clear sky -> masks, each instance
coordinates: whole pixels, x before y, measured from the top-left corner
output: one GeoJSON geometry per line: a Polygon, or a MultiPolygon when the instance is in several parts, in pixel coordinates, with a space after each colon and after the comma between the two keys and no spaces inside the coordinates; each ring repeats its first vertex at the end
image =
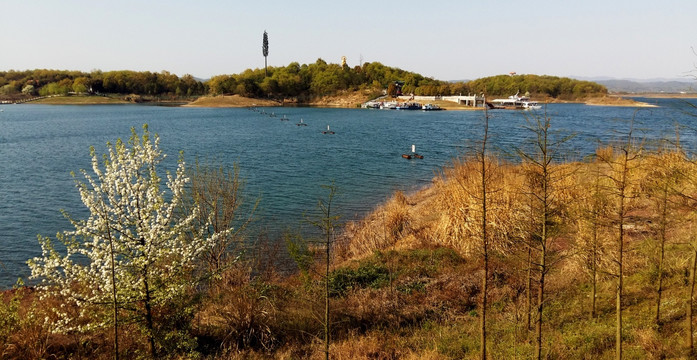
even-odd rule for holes
{"type": "Polygon", "coordinates": [[[178,75],[191,74],[202,79],[216,75],[239,73],[249,68],[264,68],[261,48],[263,30],[269,34],[269,66],[285,66],[291,62],[312,63],[321,58],[330,63],[339,63],[343,55],[350,66],[374,61],[442,80],[462,80],[509,73],[581,77],[608,77],[641,79],[685,77],[696,72],[697,55],[697,0],[584,0],[545,0],[511,1],[507,0],[375,1],[231,0],[225,1],[187,0],[152,1],[0,0],[0,70],[52,69],[90,71],[96,69],[104,70],[169,71],[178,75]]]}

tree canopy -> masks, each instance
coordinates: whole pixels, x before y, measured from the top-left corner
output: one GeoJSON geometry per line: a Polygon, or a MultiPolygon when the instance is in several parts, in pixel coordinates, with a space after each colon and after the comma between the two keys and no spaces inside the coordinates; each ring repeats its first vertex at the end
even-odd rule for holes
{"type": "Polygon", "coordinates": [[[315,63],[299,65],[296,61],[285,67],[269,67],[267,78],[263,69],[246,70],[238,74],[213,76],[207,83],[210,93],[214,95],[227,94],[236,94],[249,97],[315,97],[335,94],[341,91],[371,88],[382,90],[398,81],[403,83],[401,90],[403,94],[409,94],[430,96],[484,93],[488,96],[506,96],[518,93],[529,93],[533,96],[572,99],[601,95],[607,94],[607,90],[604,86],[591,82],[545,75],[518,75],[514,76],[504,75],[494,76],[466,82],[449,82],[426,77],[416,73],[384,65],[378,62],[365,63],[360,66],[351,67],[328,63],[320,58],[315,63]]]}
{"type": "Polygon", "coordinates": [[[207,90],[204,84],[190,75],[178,76],[165,71],[159,73],[128,71],[129,70],[103,72],[99,70],[95,70],[89,73],[76,71],[38,69],[34,70],[16,71],[12,70],[4,72],[0,71],[0,95],[12,95],[22,93],[29,85],[34,86],[31,95],[54,95],[67,94],[73,92],[78,93],[93,92],[100,93],[131,94],[157,96],[197,96],[206,94],[207,90]]]}
{"type": "Polygon", "coordinates": [[[527,93],[535,97],[556,98],[570,100],[607,94],[607,89],[597,83],[547,75],[498,75],[465,82],[453,82],[438,80],[376,62],[368,62],[352,67],[346,65],[330,63],[320,58],[313,63],[301,64],[293,62],[284,67],[270,67],[262,69],[248,69],[240,73],[214,76],[204,83],[189,75],[179,77],[166,71],[158,72],[114,71],[104,72],[97,70],[88,73],[76,71],[50,70],[0,71],[0,96],[24,95],[47,95],[90,92],[176,97],[225,94],[261,98],[295,98],[301,101],[310,98],[336,94],[340,92],[367,89],[381,92],[396,82],[401,82],[401,93],[427,96],[477,94],[484,93],[488,96],[506,96],[518,93],[527,93]]]}

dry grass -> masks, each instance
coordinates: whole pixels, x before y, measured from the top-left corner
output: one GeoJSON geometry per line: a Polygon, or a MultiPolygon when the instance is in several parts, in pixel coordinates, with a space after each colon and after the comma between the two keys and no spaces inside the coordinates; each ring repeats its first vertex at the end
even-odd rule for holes
{"type": "Polygon", "coordinates": [[[74,95],[72,96],[58,96],[41,99],[31,102],[34,104],[66,105],[91,105],[114,104],[126,104],[130,102],[120,98],[101,96],[90,96],[74,95]]]}
{"type": "Polygon", "coordinates": [[[240,107],[263,106],[281,106],[282,104],[276,101],[272,100],[248,98],[237,95],[227,96],[221,96],[201,97],[190,103],[183,106],[188,107],[240,107]]]}
{"type": "MultiPolygon", "coordinates": [[[[478,255],[471,243],[478,233],[470,222],[477,218],[477,168],[463,159],[444,171],[429,188],[410,194],[399,192],[360,221],[348,225],[339,243],[330,279],[352,273],[352,282],[330,284],[345,287],[330,297],[332,330],[331,359],[469,359],[478,356],[478,308],[482,273],[478,255]]],[[[253,262],[244,262],[229,271],[203,295],[192,329],[199,342],[195,355],[215,359],[324,359],[322,333],[324,279],[319,275],[281,277],[253,262]]],[[[589,181],[593,178],[588,164],[566,164],[553,167],[560,187],[554,194],[555,204],[572,205],[558,215],[559,226],[550,253],[554,265],[548,274],[543,333],[543,356],[550,359],[610,359],[614,353],[614,238],[613,217],[601,224],[602,241],[608,244],[603,253],[598,289],[598,318],[589,319],[589,284],[586,260],[580,257],[587,232],[580,217],[582,207],[589,205],[589,181]]],[[[690,249],[685,243],[694,238],[695,229],[688,225],[690,208],[675,208],[665,267],[665,285],[661,326],[654,325],[656,265],[655,218],[652,198],[642,195],[633,199],[629,219],[625,275],[625,357],[632,359],[684,358],[684,305],[690,249]]],[[[497,180],[491,196],[492,231],[498,234],[499,243],[490,259],[489,324],[491,357],[529,359],[534,349],[531,331],[525,328],[526,243],[522,241],[528,224],[529,198],[520,194],[526,185],[524,168],[491,161],[497,180]]],[[[109,354],[110,335],[100,332],[80,337],[50,335],[40,321],[23,323],[3,345],[4,357],[75,357],[106,358],[109,354]]],[[[657,163],[692,166],[666,154],[646,154],[639,163],[634,191],[647,191],[645,179],[657,163]]],[[[135,349],[144,348],[137,330],[124,326],[124,342],[135,349]]],[[[58,304],[42,304],[31,310],[28,306],[20,311],[42,314],[41,310],[58,304]]],[[[694,184],[684,184],[685,194],[695,194],[694,184]]],[[[611,170],[607,165],[600,170],[605,173],[611,170]]],[[[675,205],[692,205],[678,200],[675,205]]],[[[185,359],[189,354],[176,354],[185,359]]]]}
{"type": "Polygon", "coordinates": [[[618,96],[604,96],[606,97],[591,98],[585,101],[585,105],[606,106],[611,106],[634,107],[656,107],[656,105],[625,98],[618,96]]]}

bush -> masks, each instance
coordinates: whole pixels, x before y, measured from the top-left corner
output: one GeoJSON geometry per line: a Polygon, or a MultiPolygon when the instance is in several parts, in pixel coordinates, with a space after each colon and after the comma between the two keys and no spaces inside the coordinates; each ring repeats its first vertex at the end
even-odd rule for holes
{"type": "Polygon", "coordinates": [[[356,269],[342,268],[334,271],[330,274],[328,279],[329,283],[329,290],[330,296],[335,297],[343,296],[348,292],[353,289],[369,287],[377,289],[383,286],[389,282],[389,270],[382,265],[367,264],[361,266],[356,269]]]}

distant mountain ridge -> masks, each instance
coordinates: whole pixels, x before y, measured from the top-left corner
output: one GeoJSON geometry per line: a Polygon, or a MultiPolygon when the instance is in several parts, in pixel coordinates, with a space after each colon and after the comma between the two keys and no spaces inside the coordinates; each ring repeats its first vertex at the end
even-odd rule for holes
{"type": "Polygon", "coordinates": [[[592,81],[605,86],[610,93],[697,93],[697,81],[693,78],[688,78],[666,79],[662,78],[654,79],[620,79],[604,77],[598,77],[594,78],[588,77],[573,77],[575,78],[592,81]]]}
{"type": "MultiPolygon", "coordinates": [[[[693,93],[697,93],[697,79],[688,77],[682,78],[664,78],[642,79],[621,79],[608,77],[567,76],[572,79],[595,82],[606,87],[610,93],[693,93]]],[[[449,80],[450,83],[467,82],[472,80],[449,80]]]]}

